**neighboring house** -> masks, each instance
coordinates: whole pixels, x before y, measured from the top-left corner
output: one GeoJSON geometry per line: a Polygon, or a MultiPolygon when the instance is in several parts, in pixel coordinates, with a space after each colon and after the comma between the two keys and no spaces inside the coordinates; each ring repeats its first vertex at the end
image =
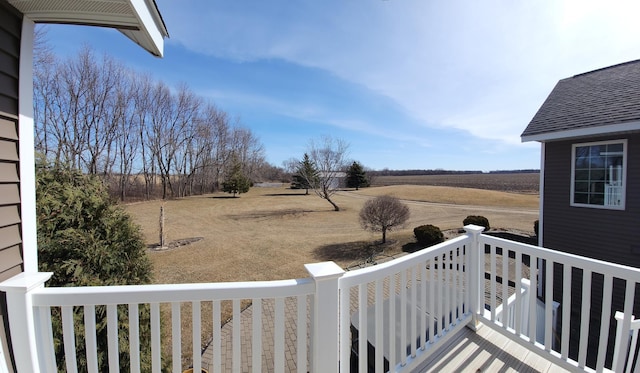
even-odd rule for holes
{"type": "MultiPolygon", "coordinates": [[[[0,282],[22,272],[37,272],[36,220],[35,213],[35,184],[33,122],[33,84],[32,67],[34,23],[74,24],[115,28],[155,56],[162,56],[164,39],[169,35],[154,0],[109,0],[87,1],[50,0],[44,1],[13,0],[0,0],[0,282]]],[[[10,342],[7,337],[9,331],[6,316],[6,301],[4,293],[0,293],[0,372],[4,372],[4,359],[10,372],[15,371],[10,342]]]]}
{"type": "MultiPolygon", "coordinates": [[[[573,76],[559,81],[522,134],[522,141],[539,141],[541,146],[540,212],[539,245],[551,249],[640,268],[640,59],[573,76]]],[[[624,291],[614,284],[612,295],[613,309],[623,309],[624,291]]],[[[601,277],[594,277],[592,284],[592,299],[599,301],[603,297],[601,277]]],[[[600,309],[591,311],[591,319],[600,321],[600,309]]],[[[561,297],[563,291],[561,287],[554,287],[554,299],[561,297]]],[[[574,278],[583,276],[581,270],[573,270],[574,278]]],[[[634,307],[635,315],[640,311],[640,304],[636,301],[634,307]]],[[[553,276],[561,276],[560,268],[555,267],[553,276]]],[[[572,302],[572,311],[579,313],[576,302],[572,302]]],[[[571,293],[578,294],[580,290],[575,285],[571,293]]],[[[538,295],[542,295],[543,288],[539,287],[538,295]]]]}
{"type": "Polygon", "coordinates": [[[541,141],[541,165],[539,245],[545,247],[640,268],[640,59],[577,75],[559,81],[522,134],[522,141],[541,141]]]}

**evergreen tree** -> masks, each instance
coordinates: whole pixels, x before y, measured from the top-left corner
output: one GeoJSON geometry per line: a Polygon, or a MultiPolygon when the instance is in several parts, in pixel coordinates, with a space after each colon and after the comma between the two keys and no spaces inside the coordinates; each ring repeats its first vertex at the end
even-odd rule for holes
{"type": "Polygon", "coordinates": [[[318,176],[318,172],[313,164],[310,159],[308,154],[305,153],[302,161],[299,162],[296,174],[293,177],[291,188],[294,189],[306,189],[306,195],[310,194],[309,193],[309,189],[313,188],[316,183],[317,185],[318,176]]]}
{"type": "MultiPolygon", "coordinates": [[[[55,166],[50,166],[38,161],[36,175],[39,271],[54,273],[47,285],[54,286],[90,286],[144,284],[151,283],[151,263],[146,254],[146,247],[139,228],[125,211],[111,201],[107,189],[98,178],[85,175],[76,170],[55,166]]],[[[95,311],[99,371],[108,371],[106,305],[97,305],[95,311]]],[[[142,372],[150,370],[150,316],[148,304],[138,308],[142,372]]],[[[125,307],[118,307],[118,334],[120,350],[120,371],[129,371],[130,358],[129,351],[128,312],[125,307]]],[[[73,307],[79,372],[92,369],[87,367],[84,333],[84,307],[73,307]]],[[[62,329],[60,308],[52,308],[52,318],[55,352],[59,367],[64,367],[64,354],[62,340],[62,329]]]]}
{"type": "Polygon", "coordinates": [[[347,170],[346,184],[348,188],[354,188],[357,190],[361,187],[368,187],[370,184],[365,171],[362,165],[358,162],[354,161],[352,165],[347,170]]]}
{"type": "Polygon", "coordinates": [[[245,193],[249,191],[251,184],[250,179],[245,176],[242,171],[242,166],[239,161],[234,161],[230,172],[226,175],[226,179],[222,182],[222,190],[228,193],[232,193],[234,198],[238,194],[245,193]]]}

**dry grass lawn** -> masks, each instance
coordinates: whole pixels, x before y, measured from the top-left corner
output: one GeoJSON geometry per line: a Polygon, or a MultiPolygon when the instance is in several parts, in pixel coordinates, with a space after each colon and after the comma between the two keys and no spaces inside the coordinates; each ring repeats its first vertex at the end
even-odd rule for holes
{"type": "Polygon", "coordinates": [[[390,254],[400,252],[402,246],[413,241],[413,227],[423,224],[433,224],[444,230],[461,227],[463,218],[469,215],[485,215],[493,227],[531,232],[537,216],[538,196],[472,189],[410,185],[372,188],[335,195],[335,201],[343,211],[335,212],[327,202],[314,195],[285,188],[254,188],[237,199],[223,193],[162,202],[156,201],[133,204],[126,207],[142,227],[148,244],[158,243],[158,222],[160,206],[164,203],[167,241],[200,236],[204,239],[189,245],[162,252],[149,252],[154,265],[155,282],[160,283],[176,283],[266,280],[306,277],[303,264],[332,259],[344,267],[356,262],[362,257],[358,251],[380,239],[380,235],[361,230],[358,219],[359,210],[369,196],[388,194],[410,201],[411,217],[405,229],[390,232],[388,238],[397,243],[385,249],[390,254]],[[456,206],[422,204],[418,201],[452,204],[456,206]],[[502,208],[516,209],[520,212],[507,211],[502,208]]]}
{"type": "MultiPolygon", "coordinates": [[[[156,283],[183,283],[270,280],[308,277],[303,264],[329,260],[333,260],[344,268],[362,262],[372,248],[379,249],[380,234],[364,231],[359,225],[358,214],[365,201],[372,196],[387,194],[406,200],[411,210],[411,218],[404,229],[388,233],[389,244],[385,247],[384,255],[402,255],[402,246],[414,243],[413,228],[423,224],[434,224],[444,230],[462,227],[462,219],[469,215],[485,215],[493,227],[531,232],[537,216],[538,196],[471,189],[411,185],[369,188],[358,191],[341,192],[333,199],[343,209],[336,213],[329,203],[312,194],[304,195],[304,191],[291,190],[284,186],[277,188],[254,188],[237,199],[223,193],[168,201],[154,201],[131,204],[126,207],[143,230],[147,243],[151,245],[158,243],[158,226],[160,206],[164,205],[166,237],[168,241],[197,237],[204,238],[189,245],[163,251],[150,251],[156,283]]],[[[183,305],[183,356],[188,356],[191,350],[190,321],[190,305],[183,305]]],[[[210,308],[203,310],[202,343],[207,343],[212,330],[210,308]]],[[[163,325],[170,325],[170,307],[164,304],[162,310],[163,325]]],[[[170,343],[169,328],[164,328],[163,347],[168,354],[170,343]]],[[[230,314],[227,308],[222,315],[223,320],[230,314]]],[[[183,366],[187,366],[191,361],[184,359],[183,366]]]]}

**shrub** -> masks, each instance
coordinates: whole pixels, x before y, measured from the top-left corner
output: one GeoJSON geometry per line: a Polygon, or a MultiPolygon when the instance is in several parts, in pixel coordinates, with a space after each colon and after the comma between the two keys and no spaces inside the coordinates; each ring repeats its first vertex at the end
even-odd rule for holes
{"type": "Polygon", "coordinates": [[[431,246],[444,241],[444,236],[439,227],[432,225],[422,225],[414,228],[414,234],[418,243],[428,246],[431,246]]]}
{"type": "Polygon", "coordinates": [[[483,216],[482,216],[471,215],[466,217],[463,221],[463,226],[465,226],[471,224],[475,225],[482,226],[485,228],[485,232],[490,230],[490,226],[489,222],[487,218],[483,216]]]}
{"type": "Polygon", "coordinates": [[[540,235],[539,234],[539,220],[535,220],[534,225],[534,231],[536,236],[540,235]]]}

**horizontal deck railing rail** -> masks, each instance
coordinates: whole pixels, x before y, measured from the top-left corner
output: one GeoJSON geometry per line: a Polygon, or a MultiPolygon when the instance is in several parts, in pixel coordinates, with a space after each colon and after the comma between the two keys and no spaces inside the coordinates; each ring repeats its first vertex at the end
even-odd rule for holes
{"type": "Polygon", "coordinates": [[[488,326],[553,362],[571,369],[583,369],[589,371],[628,370],[637,365],[636,345],[639,325],[632,315],[639,313],[640,270],[483,235],[481,227],[467,226],[465,235],[386,263],[346,273],[332,262],[306,265],[311,276],[307,279],[260,282],[63,288],[43,287],[50,273],[24,273],[0,284],[0,290],[6,292],[12,344],[19,372],[78,371],[80,360],[91,371],[98,371],[99,359],[107,359],[110,371],[118,371],[123,360],[135,372],[141,370],[141,349],[150,350],[152,370],[159,371],[171,360],[171,369],[178,373],[190,365],[196,371],[203,367],[210,371],[261,371],[265,369],[281,372],[415,371],[424,367],[437,349],[466,326],[472,328],[488,326]],[[60,367],[54,346],[54,337],[62,340],[64,361],[60,367]],[[210,334],[202,335],[204,324],[214,325],[210,334]],[[265,341],[264,327],[272,326],[273,333],[265,341]],[[107,324],[104,336],[96,334],[97,327],[107,324]],[[271,358],[266,358],[266,348],[272,345],[271,358]],[[183,334],[192,334],[190,340],[183,341],[183,334]],[[228,314],[229,322],[221,326],[228,314]]]}

